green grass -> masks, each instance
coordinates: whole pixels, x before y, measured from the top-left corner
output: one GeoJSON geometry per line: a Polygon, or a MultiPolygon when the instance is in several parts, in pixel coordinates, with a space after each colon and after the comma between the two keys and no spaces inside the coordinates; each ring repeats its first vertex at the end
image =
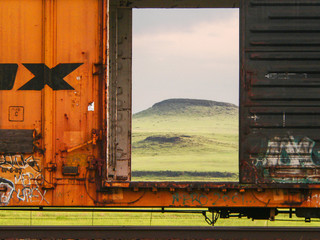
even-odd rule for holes
{"type": "MultiPolygon", "coordinates": [[[[145,226],[159,226],[163,225],[180,226],[208,226],[201,214],[193,214],[185,213],[181,214],[173,213],[140,213],[118,212],[45,212],[13,211],[0,211],[0,224],[3,225],[78,225],[93,225],[116,226],[132,226],[136,225],[145,226]]],[[[320,226],[320,220],[312,220],[311,223],[305,223],[304,219],[294,217],[290,219],[285,215],[281,214],[275,217],[277,221],[261,220],[257,220],[253,221],[244,217],[240,219],[239,218],[219,219],[215,226],[284,226],[293,227],[297,226],[302,227],[311,227],[320,226]]],[[[207,215],[211,218],[210,214],[207,215]]]]}
{"type": "MultiPolygon", "coordinates": [[[[228,172],[238,174],[238,110],[234,107],[230,109],[223,107],[184,106],[183,111],[177,110],[171,103],[170,107],[165,107],[153,109],[152,108],[133,116],[132,126],[133,130],[132,139],[132,171],[199,171],[228,172]],[[180,141],[173,143],[169,142],[146,141],[149,136],[168,138],[179,137],[180,141]]],[[[237,178],[229,179],[203,179],[195,177],[191,177],[168,178],[164,176],[163,178],[156,178],[149,175],[144,178],[133,178],[133,180],[195,180],[214,181],[218,180],[222,181],[237,180],[237,178]]]]}
{"type": "Polygon", "coordinates": [[[183,176],[173,177],[162,175],[164,176],[156,176],[152,174],[146,174],[145,176],[141,177],[142,176],[137,176],[133,177],[133,181],[202,181],[221,182],[237,182],[238,180],[238,175],[233,176],[229,177],[213,177],[189,176],[190,175],[183,176]]]}

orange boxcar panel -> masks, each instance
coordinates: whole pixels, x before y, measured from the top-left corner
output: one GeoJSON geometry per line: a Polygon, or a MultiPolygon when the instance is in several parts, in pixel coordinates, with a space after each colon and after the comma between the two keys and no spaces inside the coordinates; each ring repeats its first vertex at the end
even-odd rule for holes
{"type": "MultiPolygon", "coordinates": [[[[102,18],[103,2],[98,0],[50,0],[46,1],[38,0],[23,1],[5,0],[0,2],[0,53],[0,73],[12,71],[10,77],[1,77],[6,86],[1,85],[0,104],[0,129],[7,134],[6,130],[35,130],[33,143],[35,147],[32,153],[9,153],[5,151],[1,152],[0,158],[1,170],[0,174],[1,198],[1,205],[82,205],[84,201],[91,204],[88,193],[95,194],[96,184],[86,191],[85,179],[89,174],[87,169],[93,160],[101,158],[102,153],[100,145],[103,117],[102,113],[104,89],[99,87],[103,79],[99,68],[102,63],[102,18]],[[17,64],[17,74],[12,78],[17,64]],[[14,81],[13,87],[9,86],[14,81]]],[[[14,136],[9,136],[5,141],[13,141],[14,136]]]]}
{"type": "MultiPolygon", "coordinates": [[[[15,78],[11,79],[14,83],[11,90],[5,91],[1,91],[0,98],[0,109],[1,113],[0,124],[0,129],[24,129],[35,130],[39,135],[41,132],[42,120],[41,111],[42,113],[41,91],[19,91],[18,89],[34,77],[33,75],[23,64],[43,62],[43,30],[42,1],[28,1],[28,7],[25,1],[8,0],[4,0],[0,2],[0,49],[1,55],[0,60],[0,64],[17,64],[18,66],[15,78]]],[[[6,188],[6,192],[1,194],[1,204],[5,205],[12,202],[23,204],[46,204],[42,197],[47,193],[40,187],[43,182],[42,175],[43,155],[38,152],[29,154],[18,153],[14,154],[0,154],[1,171],[0,180],[0,185],[6,188]]]]}

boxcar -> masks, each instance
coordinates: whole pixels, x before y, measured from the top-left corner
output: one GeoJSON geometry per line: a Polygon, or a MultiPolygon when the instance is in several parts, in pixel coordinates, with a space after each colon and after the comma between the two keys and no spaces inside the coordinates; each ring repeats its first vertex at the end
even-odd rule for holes
{"type": "Polygon", "coordinates": [[[229,217],[229,213],[238,213],[254,218],[273,218],[281,208],[295,209],[297,215],[304,218],[320,217],[320,212],[315,210],[320,205],[320,147],[319,142],[320,88],[320,30],[320,0],[191,0],[0,0],[0,203],[2,207],[22,206],[45,207],[195,207],[208,208],[213,212],[219,212],[222,217],[229,217]],[[132,8],[181,8],[240,8],[240,152],[239,156],[240,176],[239,182],[131,182],[131,116],[132,80],[131,76],[132,54],[132,8]]]}

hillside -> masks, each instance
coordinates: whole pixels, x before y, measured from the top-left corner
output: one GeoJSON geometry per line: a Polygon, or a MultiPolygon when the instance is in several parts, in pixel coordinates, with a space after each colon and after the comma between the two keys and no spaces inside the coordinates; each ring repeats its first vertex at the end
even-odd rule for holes
{"type": "Polygon", "coordinates": [[[141,117],[145,117],[150,115],[165,116],[169,116],[186,115],[190,116],[195,115],[206,117],[207,116],[222,115],[226,114],[229,115],[233,115],[238,113],[238,108],[236,105],[228,103],[208,100],[188,99],[168,99],[155,104],[152,107],[140,112],[133,115],[134,118],[141,117]]]}
{"type": "Polygon", "coordinates": [[[148,109],[133,115],[132,126],[133,130],[132,137],[132,159],[133,180],[222,180],[236,180],[238,172],[238,107],[232,104],[205,100],[185,99],[169,99],[155,104],[148,109]]]}

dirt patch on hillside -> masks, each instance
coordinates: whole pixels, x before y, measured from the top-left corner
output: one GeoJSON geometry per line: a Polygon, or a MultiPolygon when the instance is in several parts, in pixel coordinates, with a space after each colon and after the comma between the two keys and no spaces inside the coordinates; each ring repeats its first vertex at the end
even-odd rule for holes
{"type": "Polygon", "coordinates": [[[150,136],[143,140],[143,142],[147,142],[160,143],[178,143],[183,141],[183,138],[190,138],[190,136],[184,135],[180,136],[150,136]]]}

